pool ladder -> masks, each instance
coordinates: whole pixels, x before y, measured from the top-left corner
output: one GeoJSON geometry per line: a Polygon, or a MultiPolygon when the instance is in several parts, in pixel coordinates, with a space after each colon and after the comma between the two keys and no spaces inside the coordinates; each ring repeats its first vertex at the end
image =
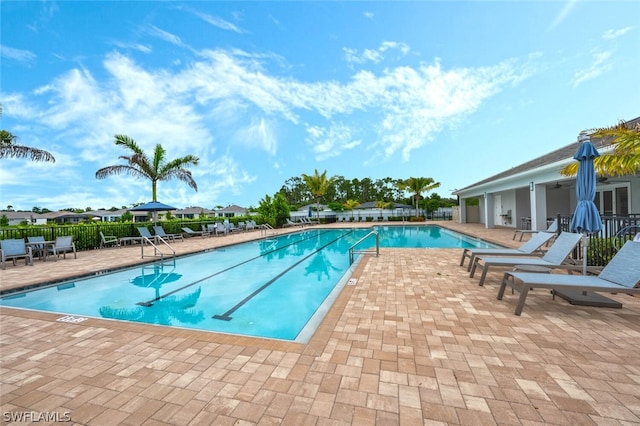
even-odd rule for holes
{"type": "Polygon", "coordinates": [[[375,254],[376,257],[379,256],[379,235],[377,231],[371,231],[355,243],[349,248],[349,258],[350,266],[354,261],[354,254],[375,254]],[[372,236],[375,236],[375,250],[355,250],[356,246],[357,246],[372,236]]]}
{"type": "MultiPolygon", "coordinates": [[[[148,244],[154,248],[154,257],[160,257],[162,262],[164,259],[164,254],[156,244],[152,240],[147,237],[142,237],[141,246],[141,258],[144,258],[144,247],[148,244]]],[[[162,237],[157,237],[155,242],[160,241],[170,249],[174,260],[176,256],[174,248],[162,237]]]]}
{"type": "Polygon", "coordinates": [[[275,236],[273,235],[277,235],[277,231],[270,225],[267,223],[260,225],[260,230],[261,236],[267,237],[270,235],[275,236]]]}

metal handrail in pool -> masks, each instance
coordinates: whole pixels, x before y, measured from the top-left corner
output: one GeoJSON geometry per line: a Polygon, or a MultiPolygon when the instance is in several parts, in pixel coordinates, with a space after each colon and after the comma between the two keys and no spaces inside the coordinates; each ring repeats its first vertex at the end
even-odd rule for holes
{"type": "MultiPolygon", "coordinates": [[[[160,250],[158,246],[151,241],[148,237],[142,237],[141,248],[141,258],[144,258],[144,250],[145,242],[149,244],[154,247],[154,256],[157,257],[159,252],[161,260],[164,260],[164,253],[160,250]]],[[[174,249],[166,240],[161,237],[157,237],[156,239],[161,241],[170,249],[172,253],[172,257],[175,258],[176,254],[174,249]]]]}
{"type": "Polygon", "coordinates": [[[379,256],[379,236],[378,232],[374,230],[370,232],[355,243],[349,248],[349,261],[352,265],[354,261],[354,253],[363,254],[371,254],[375,253],[376,257],[379,256]],[[354,248],[372,235],[375,235],[376,243],[375,251],[371,250],[355,250],[354,248]]]}

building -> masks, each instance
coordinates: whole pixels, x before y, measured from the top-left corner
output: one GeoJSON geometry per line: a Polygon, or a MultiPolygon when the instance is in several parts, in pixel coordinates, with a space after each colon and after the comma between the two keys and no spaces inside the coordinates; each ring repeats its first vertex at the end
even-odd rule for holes
{"type": "MultiPolygon", "coordinates": [[[[576,208],[575,177],[567,177],[560,174],[560,170],[565,166],[577,160],[572,159],[581,143],[577,141],[547,154],[455,191],[460,201],[459,219],[461,223],[479,222],[490,228],[501,226],[517,228],[546,229],[548,220],[559,215],[571,215],[576,208]],[[467,206],[467,200],[478,200],[476,204],[467,206]]],[[[640,177],[637,172],[635,176],[603,177],[598,179],[596,197],[594,201],[602,216],[640,214],[640,177]]],[[[594,139],[592,141],[601,154],[611,151],[613,147],[604,140],[594,139]]],[[[640,117],[627,122],[627,126],[634,126],[640,123],[640,117]]]]}

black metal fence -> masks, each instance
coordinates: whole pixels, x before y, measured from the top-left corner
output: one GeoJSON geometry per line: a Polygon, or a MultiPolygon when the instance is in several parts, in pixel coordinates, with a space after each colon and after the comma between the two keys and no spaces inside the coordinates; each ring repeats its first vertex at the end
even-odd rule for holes
{"type": "MultiPolygon", "coordinates": [[[[587,264],[591,266],[605,266],[615,254],[619,248],[623,245],[626,240],[633,239],[637,233],[640,233],[640,214],[632,214],[625,216],[601,216],[603,224],[603,228],[600,232],[590,236],[587,252],[587,264]]],[[[557,214],[558,225],[558,232],[570,232],[570,223],[573,215],[563,215],[557,214]]],[[[577,259],[581,257],[582,247],[579,245],[574,252],[573,257],[577,259]]]]}
{"type": "MultiPolygon", "coordinates": [[[[149,222],[98,222],[94,223],[69,225],[33,225],[10,227],[0,229],[0,239],[26,239],[31,236],[42,236],[48,241],[53,241],[59,236],[67,236],[72,235],[77,250],[99,249],[101,242],[100,231],[106,236],[113,236],[117,238],[130,237],[140,237],[137,228],[142,227],[150,228],[157,223],[149,222]]],[[[166,233],[170,234],[177,233],[182,233],[182,227],[189,227],[195,231],[199,231],[202,227],[217,222],[212,219],[206,220],[194,219],[192,220],[172,220],[159,222],[158,225],[162,225],[166,233]]],[[[236,225],[245,218],[228,219],[236,225]]]]}

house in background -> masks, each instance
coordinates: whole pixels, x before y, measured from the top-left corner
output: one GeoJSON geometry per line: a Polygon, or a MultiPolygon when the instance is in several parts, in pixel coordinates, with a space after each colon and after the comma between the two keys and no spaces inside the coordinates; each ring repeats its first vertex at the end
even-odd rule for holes
{"type": "Polygon", "coordinates": [[[43,225],[47,223],[47,219],[40,214],[32,211],[20,211],[7,210],[3,211],[0,211],[0,216],[6,216],[8,220],[8,225],[20,225],[26,222],[27,224],[32,225],[43,225]]]}
{"type": "MultiPolygon", "coordinates": [[[[575,177],[567,177],[560,174],[562,167],[577,161],[573,158],[580,144],[576,141],[559,149],[453,192],[459,199],[459,222],[464,223],[479,222],[490,228],[501,226],[517,228],[546,229],[549,220],[559,215],[571,215],[576,208],[575,177]],[[478,199],[477,206],[467,206],[468,199],[478,199]]],[[[640,177],[637,173],[633,176],[603,177],[598,178],[596,197],[594,201],[602,216],[627,216],[632,213],[640,214],[640,177]]],[[[611,151],[613,147],[606,141],[598,139],[591,139],[601,154],[611,151]]],[[[639,118],[627,122],[627,126],[634,126],[640,122],[639,118]]]]}
{"type": "Polygon", "coordinates": [[[221,217],[228,218],[238,216],[245,216],[248,214],[248,210],[237,205],[231,205],[219,210],[214,211],[216,217],[221,217]]]}
{"type": "Polygon", "coordinates": [[[189,207],[184,209],[179,209],[172,212],[172,214],[178,218],[183,219],[196,219],[203,215],[208,216],[213,214],[213,211],[209,209],[201,207],[189,207]]]}

